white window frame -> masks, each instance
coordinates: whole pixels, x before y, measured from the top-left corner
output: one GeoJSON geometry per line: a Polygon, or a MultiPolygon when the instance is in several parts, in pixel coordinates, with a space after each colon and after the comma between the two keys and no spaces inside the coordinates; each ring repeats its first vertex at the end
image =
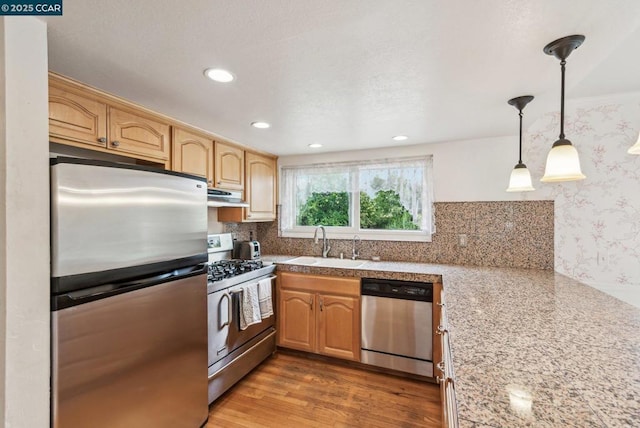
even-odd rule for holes
{"type": "MultiPolygon", "coordinates": [[[[387,159],[368,161],[287,166],[281,167],[280,191],[282,211],[286,210],[288,205],[294,205],[289,208],[293,213],[295,219],[295,199],[292,192],[287,192],[285,188],[288,184],[282,173],[283,169],[300,170],[311,168],[338,167],[342,165],[346,167],[363,166],[373,163],[389,163],[407,161],[425,161],[425,186],[423,214],[426,218],[427,230],[397,230],[359,229],[360,217],[359,213],[360,205],[360,197],[351,197],[349,219],[355,225],[342,227],[334,226],[325,226],[328,239],[352,239],[356,234],[363,240],[405,241],[422,242],[432,242],[432,236],[435,231],[433,219],[434,213],[433,204],[432,155],[419,157],[387,159]]],[[[316,230],[317,226],[294,226],[290,228],[283,223],[288,221],[279,216],[279,236],[294,238],[313,238],[316,230]]]]}

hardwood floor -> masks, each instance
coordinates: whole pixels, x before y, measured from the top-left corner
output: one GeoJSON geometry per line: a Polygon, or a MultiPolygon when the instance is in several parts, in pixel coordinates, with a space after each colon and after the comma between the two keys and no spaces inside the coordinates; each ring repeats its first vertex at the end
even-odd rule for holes
{"type": "Polygon", "coordinates": [[[279,352],[258,367],[210,406],[207,428],[220,427],[429,427],[440,427],[441,414],[439,390],[437,385],[317,360],[301,356],[279,352]]]}

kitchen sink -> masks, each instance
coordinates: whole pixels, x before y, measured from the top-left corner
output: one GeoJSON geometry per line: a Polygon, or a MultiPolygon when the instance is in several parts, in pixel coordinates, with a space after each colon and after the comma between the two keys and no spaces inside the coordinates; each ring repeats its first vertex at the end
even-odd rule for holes
{"type": "Polygon", "coordinates": [[[359,260],[344,259],[334,258],[321,258],[317,265],[325,267],[348,268],[356,268],[362,266],[367,261],[359,260]]]}
{"type": "Polygon", "coordinates": [[[326,258],[316,257],[302,256],[283,262],[287,264],[293,264],[311,266],[323,267],[346,268],[356,268],[362,266],[367,262],[364,260],[357,260],[333,258],[326,258]]]}
{"type": "Polygon", "coordinates": [[[309,265],[314,265],[318,263],[318,262],[321,258],[302,256],[304,257],[299,257],[283,262],[284,263],[288,264],[309,265]]]}

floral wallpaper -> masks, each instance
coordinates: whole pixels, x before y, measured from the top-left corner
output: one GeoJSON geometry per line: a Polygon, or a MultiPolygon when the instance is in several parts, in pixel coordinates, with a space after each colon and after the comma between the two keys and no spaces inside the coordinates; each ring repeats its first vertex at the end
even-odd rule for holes
{"type": "MultiPolygon", "coordinates": [[[[523,142],[523,159],[531,171],[536,189],[535,199],[553,199],[555,203],[555,270],[593,286],[640,307],[640,156],[627,154],[627,150],[636,141],[640,127],[640,94],[620,96],[616,98],[584,100],[568,105],[565,118],[565,134],[578,150],[583,172],[587,178],[583,181],[552,184],[538,181],[543,174],[547,153],[559,134],[559,112],[549,113],[537,119],[529,126],[523,142]]],[[[522,194],[522,198],[527,199],[533,195],[522,194]]]]}

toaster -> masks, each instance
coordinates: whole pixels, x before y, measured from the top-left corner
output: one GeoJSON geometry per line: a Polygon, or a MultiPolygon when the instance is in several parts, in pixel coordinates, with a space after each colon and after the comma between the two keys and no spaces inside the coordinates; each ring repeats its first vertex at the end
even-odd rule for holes
{"type": "Polygon", "coordinates": [[[261,258],[260,249],[260,245],[258,241],[252,240],[250,241],[235,241],[233,251],[232,257],[235,259],[252,260],[256,260],[261,258]]]}

